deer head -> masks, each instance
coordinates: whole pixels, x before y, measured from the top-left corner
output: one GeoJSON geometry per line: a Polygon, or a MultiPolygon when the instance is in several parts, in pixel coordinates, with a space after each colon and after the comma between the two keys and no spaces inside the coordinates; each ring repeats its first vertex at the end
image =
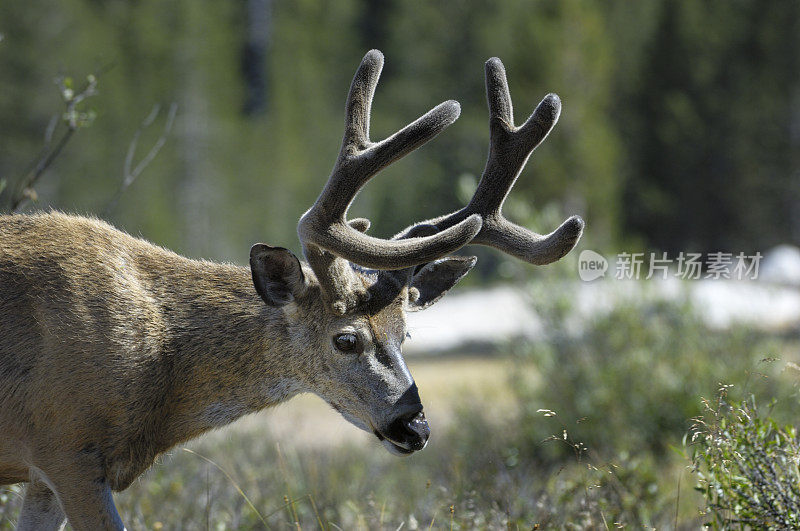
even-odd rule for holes
{"type": "Polygon", "coordinates": [[[316,203],[299,219],[298,232],[307,264],[286,249],[257,244],[251,249],[250,262],[254,286],[267,305],[281,308],[295,347],[309,353],[302,373],[303,387],[321,396],[353,424],[375,435],[393,454],[409,454],[424,447],[430,434],[418,392],[400,351],[407,335],[405,312],[422,309],[434,303],[473,267],[477,258],[449,255],[469,243],[489,245],[533,264],[546,264],[559,259],[575,246],[582,233],[583,221],[574,215],[548,236],[540,235],[507,221],[501,214],[502,204],[534,148],[542,142],[559,118],[560,101],[554,93],[546,96],[526,122],[516,128],[504,68],[498,58],[486,62],[486,81],[491,133],[489,157],[475,195],[467,206],[453,213],[413,225],[387,241],[366,235],[370,222],[365,219],[347,220],[347,211],[360,188],[381,169],[430,140],[457,119],[461,109],[456,101],[446,101],[389,137],[376,143],[369,139],[370,106],[383,64],[383,55],[375,49],[366,54],[352,82],[346,105],[345,131],[341,150],[332,172],[316,203]]]}

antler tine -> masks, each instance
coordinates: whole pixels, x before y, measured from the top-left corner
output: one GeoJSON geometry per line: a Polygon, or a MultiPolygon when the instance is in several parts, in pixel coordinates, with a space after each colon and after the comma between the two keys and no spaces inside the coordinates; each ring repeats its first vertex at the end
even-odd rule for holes
{"type": "Polygon", "coordinates": [[[301,217],[298,227],[299,238],[306,245],[313,245],[359,265],[377,269],[401,269],[423,263],[452,252],[469,242],[480,229],[481,221],[478,216],[467,218],[432,236],[395,241],[371,237],[350,226],[346,220],[346,213],[359,189],[384,167],[428,141],[457,119],[461,108],[456,101],[447,101],[435,107],[423,116],[382,141],[374,143],[369,140],[369,124],[371,103],[383,63],[383,55],[376,49],[366,54],[353,79],[346,105],[345,131],[341,151],[328,182],[314,205],[301,217]]]}
{"type": "Polygon", "coordinates": [[[368,147],[369,141],[369,131],[371,111],[371,105],[383,66],[384,60],[382,53],[376,50],[371,50],[365,55],[354,76],[348,95],[345,108],[345,130],[340,157],[354,154],[368,147]]]}
{"type": "Polygon", "coordinates": [[[427,142],[456,120],[460,114],[460,106],[457,101],[450,100],[440,104],[418,119],[382,141],[373,143],[369,138],[371,105],[383,65],[383,55],[378,50],[371,50],[364,57],[354,77],[347,99],[345,117],[345,131],[339,156],[329,179],[314,207],[321,205],[331,213],[343,216],[360,188],[383,168],[427,142]]]}
{"type": "MultiPolygon", "coordinates": [[[[506,220],[501,213],[503,203],[534,149],[545,139],[559,118],[561,107],[559,96],[548,93],[521,127],[514,126],[513,110],[504,67],[499,58],[492,58],[485,64],[487,98],[490,115],[490,145],[488,159],[480,181],[471,201],[466,207],[449,215],[424,222],[444,230],[471,215],[479,214],[484,223],[472,243],[492,246],[527,262],[538,265],[548,264],[561,258],[573,248],[581,236],[584,224],[580,217],[572,216],[553,232],[547,235],[541,235],[506,220]]],[[[400,239],[409,233],[408,229],[395,237],[400,239]]]]}
{"type": "Polygon", "coordinates": [[[485,65],[485,71],[487,98],[490,114],[490,119],[498,119],[512,127],[514,122],[513,117],[513,107],[504,67],[498,58],[490,58],[485,65]]]}
{"type": "Polygon", "coordinates": [[[371,106],[383,66],[384,57],[379,50],[372,50],[366,54],[355,75],[347,99],[345,113],[345,132],[339,159],[346,159],[364,153],[377,160],[371,161],[370,169],[375,168],[374,173],[363,172],[362,179],[367,180],[383,167],[409,153],[428,141],[454,122],[460,115],[460,105],[454,99],[444,102],[382,142],[372,143],[369,138],[371,106]]]}

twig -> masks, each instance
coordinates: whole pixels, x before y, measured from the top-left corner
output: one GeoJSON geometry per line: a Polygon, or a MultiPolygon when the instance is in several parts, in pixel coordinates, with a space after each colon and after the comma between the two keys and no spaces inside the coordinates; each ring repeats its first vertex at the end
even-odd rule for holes
{"type": "Polygon", "coordinates": [[[287,467],[279,443],[276,443],[276,448],[278,456],[278,463],[285,480],[287,495],[283,496],[286,503],[285,507],[289,507],[290,511],[290,515],[293,519],[295,526],[298,531],[301,529],[298,516],[295,507],[295,502],[291,500],[291,493],[289,483],[287,467]]]}
{"type": "Polygon", "coordinates": [[[210,481],[209,483],[210,469],[208,465],[206,467],[206,508],[205,510],[206,530],[210,531],[210,508],[211,504],[210,491],[210,481]]]}
{"type": "Polygon", "coordinates": [[[170,106],[165,124],[161,134],[149,151],[135,167],[133,161],[141,134],[155,121],[159,114],[161,109],[159,104],[155,104],[150,112],[135,132],[128,148],[123,168],[123,179],[118,189],[104,210],[102,215],[107,216],[116,206],[121,196],[133,183],[143,171],[154,159],[165,144],[168,136],[172,129],[177,111],[177,104],[173,102],[170,106]]]}
{"type": "Polygon", "coordinates": [[[75,107],[88,98],[96,94],[97,80],[96,75],[88,75],[86,85],[77,95],[69,88],[63,78],[57,81],[66,104],[66,110],[63,116],[63,121],[67,124],[67,129],[52,150],[48,150],[58,121],[51,119],[45,132],[45,144],[42,154],[33,168],[21,179],[17,188],[10,201],[10,208],[11,212],[17,212],[27,199],[35,200],[36,194],[33,187],[47,169],[59,155],[75,132],[83,125],[85,121],[91,120],[91,116],[78,112],[75,107]]]}
{"type": "MultiPolygon", "coordinates": [[[[49,151],[55,131],[59,123],[59,114],[53,114],[50,119],[44,133],[43,144],[36,159],[30,163],[24,174],[26,176],[34,172],[49,151]]],[[[3,190],[7,187],[8,183],[7,179],[0,179],[0,197],[2,194],[3,190]]],[[[10,201],[14,201],[13,197],[10,201]]]]}
{"type": "Polygon", "coordinates": [[[58,156],[74,133],[75,129],[68,129],[61,138],[55,148],[40,159],[33,170],[26,175],[19,184],[17,191],[12,198],[10,208],[11,212],[17,212],[27,199],[36,200],[36,194],[32,188],[44,172],[58,156]]]}
{"type": "Polygon", "coordinates": [[[45,131],[44,140],[44,149],[48,148],[52,142],[55,130],[58,124],[59,120],[59,116],[55,113],[51,118],[45,131]]]}
{"type": "Polygon", "coordinates": [[[677,530],[678,526],[680,503],[681,482],[682,476],[682,471],[683,470],[679,471],[678,480],[676,500],[676,504],[674,524],[674,528],[677,530]]]}
{"type": "Polygon", "coordinates": [[[325,527],[322,521],[315,502],[313,497],[310,492],[308,495],[309,501],[311,505],[319,526],[322,531],[325,531],[325,527]]]}

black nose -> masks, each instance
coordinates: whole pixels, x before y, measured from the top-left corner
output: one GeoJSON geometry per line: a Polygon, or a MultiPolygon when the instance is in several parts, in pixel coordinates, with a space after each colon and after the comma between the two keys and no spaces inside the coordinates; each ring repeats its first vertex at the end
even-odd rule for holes
{"type": "Polygon", "coordinates": [[[425,447],[430,435],[430,429],[428,424],[422,411],[422,407],[420,404],[419,407],[396,418],[385,431],[384,435],[393,442],[410,450],[417,451],[425,447]]]}
{"type": "Polygon", "coordinates": [[[404,414],[406,409],[412,409],[416,408],[417,412],[422,410],[421,401],[416,383],[413,382],[400,397],[395,404],[396,407],[404,408],[404,414]]]}

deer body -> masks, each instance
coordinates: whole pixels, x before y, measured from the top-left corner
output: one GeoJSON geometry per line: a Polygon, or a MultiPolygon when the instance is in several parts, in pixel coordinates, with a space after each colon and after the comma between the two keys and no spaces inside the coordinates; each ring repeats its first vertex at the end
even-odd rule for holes
{"type": "Polygon", "coordinates": [[[163,452],[202,433],[305,392],[315,392],[354,425],[376,436],[391,453],[405,456],[425,447],[430,433],[417,389],[400,352],[406,333],[405,313],[431,306],[475,265],[475,257],[448,256],[468,243],[487,244],[535,265],[561,259],[579,240],[584,222],[573,216],[549,235],[538,235],[503,218],[502,203],[534,148],[546,137],[558,118],[561,101],[549,94],[521,127],[515,127],[503,65],[495,58],[485,65],[491,132],[489,158],[474,198],[464,209],[414,225],[388,241],[369,236],[367,219],[347,220],[346,213],[360,187],[384,167],[432,138],[459,117],[459,104],[447,101],[381,142],[369,140],[370,106],[384,58],[375,50],[365,55],[352,83],[346,105],[345,135],[339,157],[316,203],[297,222],[306,263],[284,248],[256,244],[250,250],[250,268],[188,259],[117,230],[102,221],[58,213],[0,216],[0,484],[29,482],[17,529],[59,529],[67,519],[75,530],[124,529],[113,502],[111,491],[124,489],[163,452]]]}
{"type": "Polygon", "coordinates": [[[265,305],[254,289],[249,268],[191,260],[122,233],[100,221],[54,213],[31,216],[0,216],[0,317],[3,321],[0,348],[0,426],[0,478],[6,482],[28,480],[28,469],[55,454],[93,454],[113,490],[123,490],[150,465],[157,454],[208,430],[231,422],[239,416],[268,407],[308,388],[302,376],[314,370],[313,354],[303,350],[302,338],[292,337],[291,326],[282,310],[265,305]]]}

